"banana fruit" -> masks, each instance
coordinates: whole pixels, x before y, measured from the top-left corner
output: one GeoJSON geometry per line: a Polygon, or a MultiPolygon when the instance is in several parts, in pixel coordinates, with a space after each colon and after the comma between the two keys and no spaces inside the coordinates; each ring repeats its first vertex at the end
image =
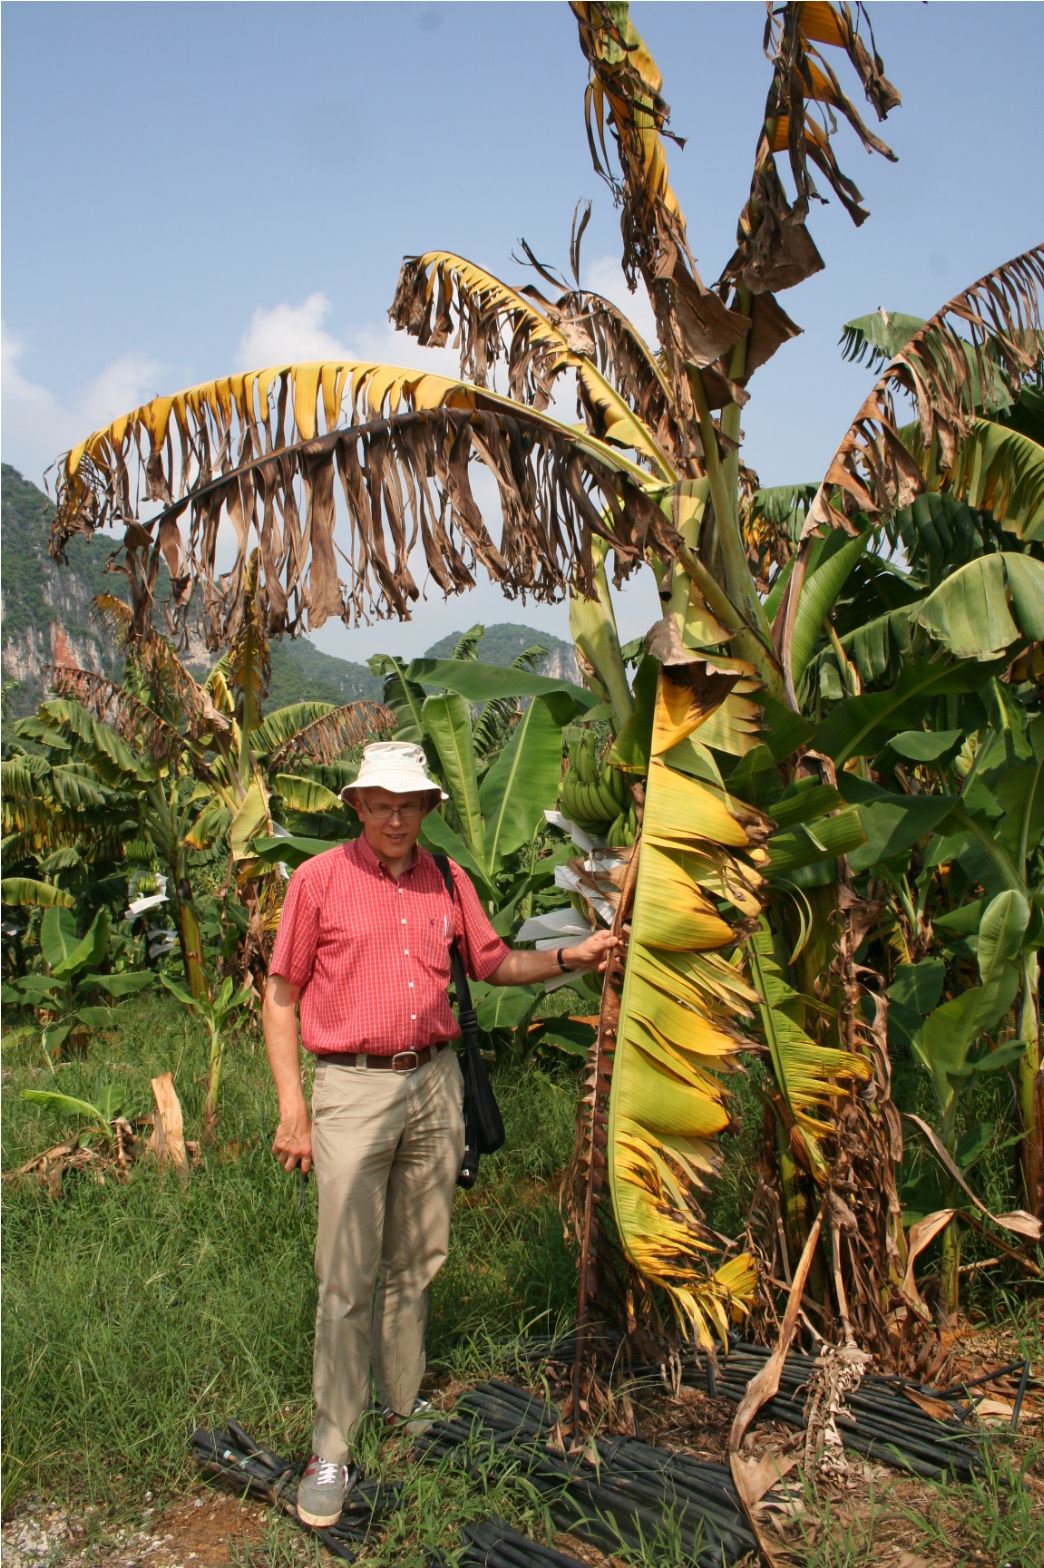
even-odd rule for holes
{"type": "MultiPolygon", "coordinates": [[[[625,831],[624,823],[629,811],[633,821],[634,807],[623,774],[608,763],[600,762],[597,755],[595,734],[590,730],[583,730],[569,750],[569,767],[564,776],[561,795],[562,808],[566,816],[581,826],[598,831],[606,829],[611,825],[621,833],[625,831]]],[[[633,841],[633,830],[630,838],[609,839],[609,843],[633,841]]]]}

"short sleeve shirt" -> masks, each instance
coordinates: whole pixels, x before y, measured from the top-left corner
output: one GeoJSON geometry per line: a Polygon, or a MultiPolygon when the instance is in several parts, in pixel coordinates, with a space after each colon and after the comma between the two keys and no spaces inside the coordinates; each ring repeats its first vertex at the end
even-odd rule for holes
{"type": "Polygon", "coordinates": [[[494,972],[510,950],[494,931],[470,880],[455,862],[449,861],[456,896],[451,900],[434,857],[417,845],[412,864],[396,881],[363,836],[312,857],[294,872],[288,887],[269,970],[300,989],[300,1024],[304,1048],[318,1055],[335,1050],[387,1055],[458,1037],[460,1030],[447,996],[450,974],[449,946],[455,935],[468,977],[481,981],[494,972]]]}

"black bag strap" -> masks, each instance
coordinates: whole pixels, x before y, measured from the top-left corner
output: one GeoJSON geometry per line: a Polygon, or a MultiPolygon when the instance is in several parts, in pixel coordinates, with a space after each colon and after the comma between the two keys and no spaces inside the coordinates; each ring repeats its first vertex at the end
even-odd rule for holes
{"type": "MultiPolygon", "coordinates": [[[[470,1050],[479,1048],[477,1019],[472,1000],[467,976],[456,939],[455,934],[449,946],[451,970],[457,1001],[463,1048],[470,1050]]],[[[456,904],[456,894],[454,881],[448,858],[444,853],[436,852],[433,856],[452,901],[456,904]]]]}

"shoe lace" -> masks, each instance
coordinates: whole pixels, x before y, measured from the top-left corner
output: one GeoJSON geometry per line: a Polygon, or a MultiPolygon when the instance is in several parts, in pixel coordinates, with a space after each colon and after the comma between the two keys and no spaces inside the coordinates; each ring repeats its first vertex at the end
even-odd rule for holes
{"type": "Polygon", "coordinates": [[[331,1487],[342,1484],[344,1477],[344,1466],[316,1457],[313,1468],[313,1477],[316,1484],[321,1487],[331,1487]]]}

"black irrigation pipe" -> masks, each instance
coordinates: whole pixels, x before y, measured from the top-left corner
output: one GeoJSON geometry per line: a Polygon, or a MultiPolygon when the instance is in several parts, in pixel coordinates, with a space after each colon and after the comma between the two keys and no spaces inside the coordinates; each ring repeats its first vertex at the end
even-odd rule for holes
{"type": "Polygon", "coordinates": [[[259,1446],[235,1420],[230,1420],[225,1428],[217,1433],[198,1428],[190,1437],[190,1451],[205,1473],[228,1484],[241,1495],[246,1493],[281,1508],[298,1527],[317,1538],[331,1554],[343,1561],[354,1562],[357,1547],[369,1539],[380,1516],[398,1503],[398,1489],[373,1481],[359,1481],[348,1494],[341,1517],[333,1526],[317,1530],[303,1524],[296,1515],[296,1492],[303,1466],[259,1446]]]}
{"type": "MultiPolygon", "coordinates": [[[[867,1400],[857,1402],[855,1398],[848,1398],[838,1417],[839,1422],[857,1429],[863,1428],[891,1433],[901,1444],[907,1440],[918,1442],[928,1448],[951,1452],[956,1445],[981,1435],[958,1421],[942,1422],[926,1416],[906,1399],[888,1404],[867,1400]]],[[[793,1396],[795,1390],[783,1389],[764,1406],[765,1414],[777,1413],[784,1403],[800,1412],[803,1424],[805,1420],[805,1403],[793,1396]]],[[[745,1391],[746,1384],[727,1385],[729,1396],[738,1401],[745,1391]]]]}
{"type": "Polygon", "coordinates": [[[572,1568],[584,1568],[584,1564],[552,1547],[543,1545],[515,1531],[498,1517],[465,1526],[463,1532],[465,1538],[482,1556],[466,1553],[461,1563],[472,1562],[498,1568],[503,1564],[508,1568],[572,1568]]]}
{"type": "MultiPolygon", "coordinates": [[[[742,1512],[725,1468],[672,1454],[631,1438],[600,1439],[596,1445],[599,1463],[528,1445],[547,1436],[559,1415],[544,1402],[513,1385],[498,1382],[481,1385],[461,1396],[457,1411],[474,1417],[469,1426],[458,1418],[431,1426],[417,1445],[417,1453],[444,1453],[461,1441],[473,1438],[485,1441],[490,1452],[515,1461],[527,1461],[526,1478],[538,1491],[555,1493],[548,1501],[555,1521],[603,1546],[640,1545],[663,1535],[666,1511],[673,1513],[673,1525],[683,1546],[704,1568],[720,1568],[723,1552],[734,1560],[757,1547],[742,1512]]],[[[474,1458],[470,1468],[480,1468],[474,1458]]]]}

